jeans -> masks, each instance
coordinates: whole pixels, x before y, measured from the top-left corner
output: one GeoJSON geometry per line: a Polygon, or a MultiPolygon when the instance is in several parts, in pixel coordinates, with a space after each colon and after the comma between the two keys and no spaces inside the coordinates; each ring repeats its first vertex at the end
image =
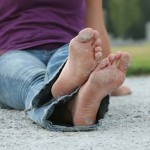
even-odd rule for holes
{"type": "Polygon", "coordinates": [[[70,124],[63,125],[61,124],[55,124],[50,120],[50,116],[56,111],[56,106],[61,105],[62,108],[66,103],[72,99],[79,91],[80,87],[74,90],[70,95],[66,95],[62,96],[57,99],[54,98],[51,93],[51,88],[54,83],[58,77],[67,59],[68,55],[68,44],[54,50],[49,51],[47,50],[30,50],[14,51],[8,52],[1,56],[0,57],[0,103],[1,107],[20,110],[24,110],[27,116],[33,121],[50,130],[57,131],[88,131],[97,129],[100,124],[99,120],[104,117],[105,114],[108,110],[109,100],[109,96],[106,96],[102,101],[99,110],[97,114],[97,120],[95,125],[89,126],[74,126],[70,124]]]}

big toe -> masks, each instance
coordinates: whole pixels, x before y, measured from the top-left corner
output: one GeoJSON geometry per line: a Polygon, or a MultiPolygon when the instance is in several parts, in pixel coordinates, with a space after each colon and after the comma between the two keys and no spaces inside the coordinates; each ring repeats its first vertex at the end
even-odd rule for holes
{"type": "Polygon", "coordinates": [[[131,63],[131,58],[128,52],[123,52],[121,56],[120,61],[118,67],[118,69],[125,73],[126,73],[127,70],[131,63]]]}
{"type": "Polygon", "coordinates": [[[90,28],[86,28],[82,30],[81,30],[78,35],[77,37],[78,37],[79,42],[87,42],[91,40],[93,37],[94,39],[95,34],[98,34],[94,32],[96,31],[90,28]]]}

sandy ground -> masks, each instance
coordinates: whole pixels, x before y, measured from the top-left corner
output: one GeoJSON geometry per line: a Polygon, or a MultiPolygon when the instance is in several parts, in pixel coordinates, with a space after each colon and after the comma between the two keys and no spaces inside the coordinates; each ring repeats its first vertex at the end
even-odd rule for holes
{"type": "Polygon", "coordinates": [[[115,97],[111,98],[110,110],[106,116],[102,121],[102,124],[97,131],[87,132],[79,132],[75,133],[73,132],[69,133],[55,132],[51,132],[47,130],[42,128],[28,119],[23,112],[12,110],[8,110],[0,109],[0,150],[60,150],[122,150],[150,150],[150,76],[144,76],[142,77],[133,77],[127,78],[125,84],[129,86],[132,89],[133,93],[131,96],[119,97],[115,97]]]}

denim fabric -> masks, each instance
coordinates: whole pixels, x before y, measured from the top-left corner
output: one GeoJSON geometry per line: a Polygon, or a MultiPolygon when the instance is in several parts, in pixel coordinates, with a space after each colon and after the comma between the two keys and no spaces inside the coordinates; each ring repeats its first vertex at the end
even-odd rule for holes
{"type": "Polygon", "coordinates": [[[57,99],[53,98],[50,90],[53,84],[59,75],[67,59],[68,55],[68,43],[62,47],[56,50],[51,51],[41,50],[16,51],[9,52],[5,54],[0,57],[0,103],[3,107],[21,110],[25,110],[25,112],[30,119],[44,127],[50,130],[61,131],[88,131],[97,129],[99,125],[98,120],[104,117],[104,115],[108,110],[109,100],[109,96],[105,97],[102,102],[97,115],[97,124],[90,126],[79,126],[81,127],[70,125],[57,125],[50,121],[50,117],[53,113],[57,105],[61,105],[63,107],[64,104],[70,100],[76,95],[80,88],[77,89],[69,95],[65,95],[57,99]]]}

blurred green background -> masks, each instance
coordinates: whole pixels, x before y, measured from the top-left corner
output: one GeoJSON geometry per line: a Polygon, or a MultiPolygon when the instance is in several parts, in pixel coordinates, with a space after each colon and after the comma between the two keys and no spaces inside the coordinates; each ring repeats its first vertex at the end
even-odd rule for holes
{"type": "Polygon", "coordinates": [[[150,74],[150,39],[147,39],[147,35],[146,26],[150,20],[150,0],[127,0],[129,1],[121,0],[104,0],[104,8],[105,20],[106,26],[111,38],[110,39],[111,46],[112,52],[121,51],[128,51],[131,55],[132,59],[132,63],[130,68],[128,72],[128,75],[133,75],[150,74]]]}
{"type": "Polygon", "coordinates": [[[150,44],[140,44],[142,45],[138,45],[124,46],[115,46],[112,48],[112,52],[121,51],[126,51],[130,53],[131,55],[131,65],[128,71],[127,75],[147,75],[149,74],[150,76],[150,44]]]}

